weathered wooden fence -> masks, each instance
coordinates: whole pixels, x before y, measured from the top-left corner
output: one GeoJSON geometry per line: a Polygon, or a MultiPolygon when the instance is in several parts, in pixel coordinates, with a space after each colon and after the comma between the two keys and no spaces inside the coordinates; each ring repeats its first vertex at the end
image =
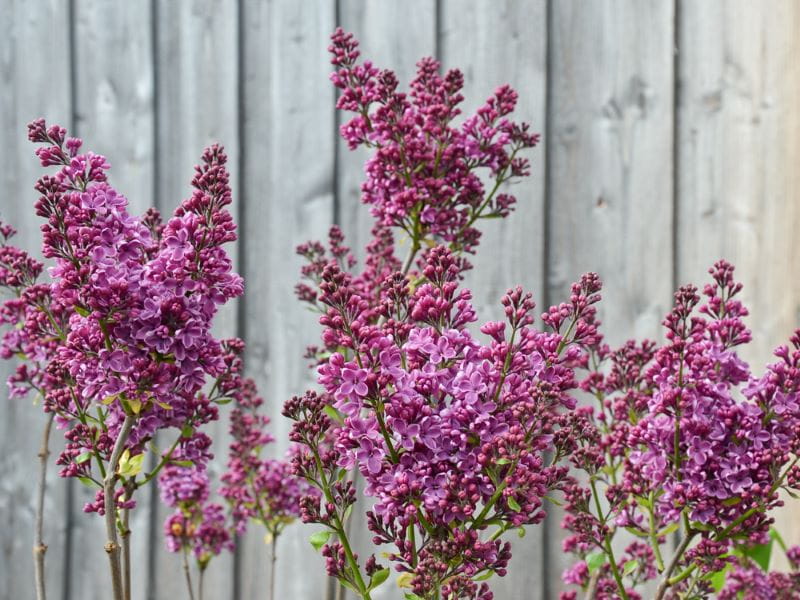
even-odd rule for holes
{"type": "MultiPolygon", "coordinates": [[[[337,23],[357,33],[366,55],[409,80],[418,57],[433,54],[464,71],[469,109],[506,81],[520,91],[520,113],[544,134],[544,144],[532,153],[533,177],[517,188],[521,206],[511,219],[489,225],[470,281],[482,316],[492,316],[504,287],[519,283],[534,291],[540,305],[561,298],[571,280],[587,269],[598,271],[606,282],[602,316],[611,343],[633,336],[656,336],[677,283],[703,278],[706,268],[721,255],[735,262],[745,285],[757,342],[748,357],[764,362],[800,319],[800,4],[792,0],[764,2],[713,0],[158,0],[4,0],[0,6],[0,213],[21,230],[20,240],[31,250],[39,246],[32,185],[39,170],[25,136],[25,123],[40,115],[67,126],[113,162],[113,181],[139,211],[153,204],[167,214],[185,196],[193,165],[205,144],[219,139],[231,155],[241,239],[236,249],[238,270],[247,278],[247,296],[224,314],[219,333],[244,336],[249,346],[247,367],[271,405],[277,453],[284,450],[287,424],[278,412],[283,400],[313,383],[301,355],[318,330],[314,318],[294,301],[292,291],[299,265],[292,248],[304,239],[323,237],[330,223],[340,223],[355,248],[364,245],[369,220],[357,197],[364,155],[350,154],[336,135],[335,95],[328,78],[327,38],[337,23]]],[[[44,417],[27,401],[0,402],[0,597],[4,600],[32,598],[33,465],[44,417]]],[[[52,599],[106,600],[109,596],[99,518],[81,513],[89,490],[57,479],[52,468],[47,502],[48,580],[52,599]]],[[[155,493],[141,498],[133,520],[137,598],[185,598],[176,558],[164,551],[161,530],[165,512],[155,493]]],[[[557,597],[562,557],[557,514],[519,543],[508,578],[498,584],[498,598],[548,599],[557,597]]],[[[262,534],[247,535],[235,556],[224,556],[211,564],[208,598],[265,598],[267,568],[262,534]]],[[[277,586],[279,598],[323,598],[322,561],[307,544],[308,531],[299,525],[282,539],[277,586]]],[[[225,421],[217,425],[219,470],[224,461],[225,421]]]]}

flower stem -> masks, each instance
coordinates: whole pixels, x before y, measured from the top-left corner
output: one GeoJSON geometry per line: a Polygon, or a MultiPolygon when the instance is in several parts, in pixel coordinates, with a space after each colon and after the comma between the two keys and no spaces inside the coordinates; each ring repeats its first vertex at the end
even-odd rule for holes
{"type": "Polygon", "coordinates": [[[183,568],[185,577],[185,581],[187,586],[188,594],[190,600],[195,600],[192,580],[191,575],[190,567],[188,559],[188,549],[184,545],[183,552],[183,568]]]}
{"type": "Polygon", "coordinates": [[[664,572],[654,600],[662,600],[671,585],[670,578],[675,569],[694,536],[696,532],[687,531],[681,543],[675,552],[669,564],[664,572]]]}
{"type": "Polygon", "coordinates": [[[122,557],[122,569],[124,594],[125,600],[131,600],[131,547],[130,536],[131,532],[129,526],[129,518],[130,508],[122,508],[121,515],[122,530],[121,535],[122,557]]]}
{"type": "Polygon", "coordinates": [[[40,467],[36,503],[35,532],[33,551],[36,595],[37,600],[46,600],[45,563],[45,555],[48,548],[43,539],[44,501],[46,489],[47,460],[49,456],[49,438],[55,413],[50,412],[43,431],[41,447],[38,453],[40,467]]]}
{"type": "Polygon", "coordinates": [[[275,585],[276,573],[277,551],[278,534],[275,533],[272,540],[270,552],[270,566],[269,571],[270,575],[269,592],[269,600],[275,600],[275,585]]]}
{"type": "Polygon", "coordinates": [[[104,482],[104,504],[107,541],[105,545],[105,550],[109,558],[113,595],[114,600],[125,600],[122,573],[120,561],[120,546],[118,540],[116,519],[117,515],[115,490],[117,479],[117,468],[126,443],[135,420],[135,416],[127,415],[117,437],[109,462],[104,482]]]}

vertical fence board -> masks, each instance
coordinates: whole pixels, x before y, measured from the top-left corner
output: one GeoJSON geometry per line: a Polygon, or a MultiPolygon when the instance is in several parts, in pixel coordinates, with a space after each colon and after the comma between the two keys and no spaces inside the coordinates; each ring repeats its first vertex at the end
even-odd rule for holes
{"type": "MultiPolygon", "coordinates": [[[[245,213],[240,222],[245,230],[241,248],[246,255],[243,271],[247,282],[244,318],[248,373],[256,379],[273,419],[272,431],[278,441],[269,449],[276,457],[286,452],[289,422],[279,414],[284,400],[314,385],[313,375],[302,358],[305,346],[318,340],[318,324],[292,296],[302,260],[294,254],[294,246],[308,238],[323,239],[332,220],[334,191],[333,155],[334,93],[328,78],[329,66],[327,55],[328,36],[334,29],[334,2],[307,3],[284,0],[268,3],[244,2],[244,123],[243,132],[245,213]]],[[[289,528],[279,540],[276,588],[277,598],[323,598],[325,587],[323,559],[313,553],[307,539],[314,528],[298,525],[289,528]]],[[[240,598],[266,597],[269,550],[263,542],[265,532],[251,530],[240,551],[240,598]]]]}
{"type": "MultiPolygon", "coordinates": [[[[153,204],[153,118],[154,110],[150,3],[141,1],[111,4],[95,0],[77,0],[75,4],[75,28],[76,110],[78,134],[85,139],[85,148],[107,156],[112,166],[109,178],[112,185],[129,199],[129,211],[137,216],[153,204]]],[[[111,596],[106,554],[103,550],[106,536],[102,518],[95,514],[87,515],[82,512],[83,505],[94,498],[94,491],[80,484],[72,486],[76,493],[72,552],[76,554],[70,592],[72,598],[105,600],[111,596]]],[[[131,513],[132,563],[144,567],[147,563],[147,534],[150,515],[149,496],[146,490],[136,496],[137,506],[131,513]]],[[[147,584],[142,580],[137,580],[133,593],[135,598],[142,598],[147,584]]]]}
{"type": "MultiPolygon", "coordinates": [[[[189,183],[204,148],[217,141],[225,146],[235,200],[230,209],[236,214],[241,199],[238,177],[238,103],[237,88],[238,78],[237,3],[220,0],[194,0],[190,2],[155,2],[156,57],[157,118],[159,125],[157,133],[158,159],[157,204],[165,220],[170,217],[176,206],[191,194],[189,183]]],[[[166,551],[162,524],[171,511],[158,498],[153,508],[155,537],[151,540],[152,563],[155,568],[153,587],[160,598],[185,596],[187,592],[183,577],[174,577],[181,564],[181,557],[166,551]]],[[[214,458],[209,465],[213,501],[220,502],[215,493],[227,459],[229,406],[220,407],[220,420],[204,429],[214,440],[214,458]]],[[[204,591],[206,598],[225,598],[230,596],[232,588],[233,554],[225,552],[211,561],[205,574],[204,591]]],[[[236,300],[223,307],[215,320],[214,333],[219,339],[237,336],[236,300]]],[[[162,437],[161,447],[166,447],[178,432],[171,431],[162,437]]],[[[237,247],[229,244],[228,249],[236,265],[237,247]]],[[[193,566],[193,576],[197,584],[197,572],[193,566]]]]}
{"type": "MultiPolygon", "coordinates": [[[[221,313],[218,336],[242,335],[248,343],[247,368],[260,384],[278,441],[268,452],[277,457],[285,451],[289,424],[279,413],[286,398],[316,384],[301,355],[320,335],[315,316],[302,310],[291,293],[301,262],[292,252],[297,242],[323,237],[335,217],[360,258],[373,220],[359,200],[365,152],[351,153],[337,137],[327,44],[337,18],[361,40],[364,57],[397,71],[403,86],[412,78],[416,59],[439,50],[445,68],[458,67],[466,73],[465,112],[471,111],[500,84],[508,82],[521,94],[518,115],[544,134],[546,116],[550,139],[530,154],[533,176],[514,188],[519,208],[508,220],[485,222],[483,240],[468,279],[481,320],[498,317],[501,292],[518,283],[534,292],[539,305],[560,300],[583,270],[598,271],[606,284],[601,317],[610,344],[635,336],[661,337],[659,321],[669,307],[673,281],[702,283],[712,262],[722,256],[737,264],[756,342],[744,353],[757,370],[800,323],[800,123],[796,108],[800,103],[800,6],[790,0],[761,4],[741,0],[696,2],[644,0],[413,1],[408,2],[251,0],[193,0],[189,2],[10,0],[1,12],[0,73],[7,84],[0,91],[0,176],[6,195],[0,198],[0,216],[20,229],[19,244],[38,253],[40,242],[32,186],[39,172],[23,125],[39,115],[68,126],[73,108],[87,148],[110,157],[112,184],[129,198],[133,214],[157,203],[166,217],[187,193],[193,167],[205,145],[218,140],[228,149],[242,239],[234,254],[246,281],[246,299],[221,313]],[[681,52],[674,64],[675,32],[681,52]],[[76,46],[70,66],[70,34],[76,46]],[[72,74],[76,106],[70,106],[72,74]]],[[[31,597],[34,462],[44,417],[29,401],[2,402],[0,448],[0,600],[31,597]]],[[[104,600],[110,596],[102,520],[80,511],[93,492],[73,484],[74,515],[64,515],[68,488],[51,467],[47,505],[48,579],[51,598],[104,600]]],[[[560,571],[571,562],[561,551],[560,516],[552,512],[546,525],[517,543],[507,578],[491,580],[498,598],[556,598],[560,571]]],[[[259,530],[246,535],[236,559],[226,556],[211,563],[206,598],[265,598],[268,586],[268,549],[259,530]]],[[[185,597],[177,558],[164,553],[161,527],[166,511],[151,504],[145,489],[132,518],[135,562],[154,565],[153,598],[185,597]],[[148,525],[157,533],[148,543],[148,525]]],[[[306,541],[313,528],[297,524],[280,539],[277,598],[322,599],[326,588],[323,562],[306,541]]],[[[216,427],[215,476],[224,466],[227,442],[227,409],[216,427]]],[[[789,539],[800,537],[800,528],[789,507],[778,521],[789,539]]],[[[374,597],[397,598],[397,588],[388,582],[374,597]]],[[[362,555],[367,555],[368,533],[354,533],[362,555]]],[[[136,581],[134,598],[143,598],[147,583],[136,581]]],[[[13,366],[2,364],[0,377],[6,378],[13,366]]]]}
{"type": "MultiPolygon", "coordinates": [[[[671,300],[672,247],[673,49],[674,24],[672,3],[636,0],[620,2],[553,2],[550,36],[551,99],[548,116],[551,135],[549,151],[550,191],[548,211],[549,243],[548,288],[551,304],[568,297],[569,284],[586,271],[597,271],[604,282],[604,298],[599,311],[607,341],[614,347],[630,337],[660,337],[659,324],[671,300]]],[[[559,575],[573,561],[561,551],[560,515],[553,511],[549,523],[549,578],[552,598],[561,586],[559,575]]]]}
{"type": "MultiPolygon", "coordinates": [[[[353,33],[360,42],[363,59],[372,61],[379,69],[392,69],[397,73],[401,90],[405,89],[416,73],[415,63],[424,56],[434,56],[436,44],[436,16],[435,3],[425,0],[417,0],[401,3],[378,3],[367,0],[341,0],[339,10],[340,24],[344,29],[353,33]]],[[[371,153],[362,148],[351,152],[336,130],[337,149],[337,198],[339,223],[356,257],[362,262],[364,255],[364,247],[370,240],[370,231],[374,223],[369,207],[361,202],[361,185],[365,178],[365,163],[371,153]]],[[[359,556],[366,557],[375,552],[372,546],[372,533],[367,529],[362,516],[370,503],[362,498],[354,508],[351,524],[351,539],[359,556]]],[[[403,594],[395,584],[394,575],[371,595],[374,599],[401,598],[403,594]]],[[[402,261],[409,246],[398,238],[398,256],[402,261]]],[[[339,124],[350,118],[349,114],[336,112],[339,124]]],[[[384,546],[377,553],[394,550],[384,546]]],[[[357,481],[360,485],[364,481],[359,477],[357,481]]]]}
{"type": "MultiPolygon", "coordinates": [[[[725,258],[737,265],[737,278],[744,283],[743,299],[752,314],[747,320],[755,340],[742,353],[759,375],[767,362],[773,362],[772,349],[786,343],[793,330],[800,326],[800,191],[800,118],[796,109],[800,103],[800,6],[791,0],[761,4],[716,1],[703,3],[681,2],[680,14],[680,70],[678,182],[678,271],[680,282],[705,283],[708,269],[717,258],[725,258]]],[[[777,523],[795,541],[800,531],[797,524],[797,503],[790,501],[777,523]]],[[[777,564],[786,567],[781,556],[777,564]]]]}
{"type": "MultiPolygon", "coordinates": [[[[27,140],[25,124],[43,115],[51,122],[68,125],[71,116],[70,95],[68,13],[63,3],[41,1],[29,2],[10,2],[0,13],[0,29],[6,33],[0,42],[0,76],[5,83],[0,90],[0,128],[3,138],[0,148],[0,188],[0,218],[19,230],[14,242],[35,256],[41,257],[40,217],[35,215],[33,208],[37,195],[32,186],[44,171],[33,154],[35,146],[27,140]]],[[[3,362],[0,372],[0,506],[0,599],[9,600],[33,597],[33,563],[31,551],[33,543],[39,443],[46,418],[34,396],[9,401],[5,382],[16,366],[16,361],[3,362]]],[[[62,598],[66,516],[61,511],[67,496],[66,481],[57,476],[56,457],[63,445],[60,434],[54,428],[52,433],[44,521],[44,541],[49,547],[46,556],[47,591],[52,599],[62,598]]]]}
{"type": "MultiPolygon", "coordinates": [[[[439,46],[444,69],[460,68],[465,78],[463,113],[468,116],[489,97],[499,85],[509,83],[519,94],[519,103],[513,118],[531,123],[532,130],[544,133],[546,94],[546,5],[544,1],[515,2],[510,0],[473,2],[469,11],[457,0],[442,0],[439,46]]],[[[539,147],[525,153],[531,164],[531,176],[507,190],[517,196],[517,208],[510,218],[478,222],[483,235],[475,257],[469,257],[475,269],[467,273],[465,283],[473,292],[475,305],[480,321],[503,318],[500,297],[510,287],[521,285],[528,291],[533,292],[538,303],[543,300],[544,230],[544,184],[545,152],[539,147]]],[[[525,539],[513,538],[513,555],[507,577],[490,581],[498,598],[542,599],[541,574],[536,567],[542,560],[542,527],[530,527],[525,539]]]]}

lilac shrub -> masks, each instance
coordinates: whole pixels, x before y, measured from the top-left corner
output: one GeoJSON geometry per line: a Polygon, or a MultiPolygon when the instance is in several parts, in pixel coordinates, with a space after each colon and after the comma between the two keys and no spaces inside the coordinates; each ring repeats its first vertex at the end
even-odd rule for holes
{"type": "MultiPolygon", "coordinates": [[[[573,465],[588,475],[589,487],[574,481],[566,490],[568,514],[563,525],[572,532],[564,547],[582,560],[566,573],[566,581],[592,591],[597,598],[640,598],[640,586],[650,580],[658,580],[655,597],[709,597],[721,572],[747,555],[750,548],[769,542],[771,510],[783,504],[778,492],[797,490],[800,477],[798,462],[800,414],[800,330],[795,332],[790,344],[774,351],[778,359],[760,376],[754,375],[735,350],[752,339],[742,319],[749,313],[737,298],[742,286],[733,279],[733,266],[721,260],[710,270],[712,282],[703,289],[704,304],[694,286],[683,286],[675,295],[675,306],[664,321],[667,342],[659,347],[650,341],[640,345],[630,342],[614,353],[599,343],[590,352],[589,374],[581,386],[597,398],[597,406],[581,409],[581,449],[572,457],[573,465]],[[637,538],[620,557],[615,556],[611,540],[624,529],[637,538]],[[677,531],[681,541],[671,557],[666,557],[667,539],[677,531]]],[[[732,575],[756,585],[753,574],[745,576],[741,568],[732,575]]],[[[576,598],[574,591],[561,597],[576,598]]]]}
{"type": "MultiPolygon", "coordinates": [[[[66,447],[58,459],[62,476],[77,478],[97,491],[95,498],[84,510],[104,515],[114,595],[118,600],[131,589],[128,569],[120,564],[120,552],[127,560],[128,512],[135,507],[134,491],[153,479],[176,455],[184,461],[205,461],[209,440],[198,428],[216,417],[219,391],[203,392],[206,381],[226,376],[222,347],[209,331],[219,306],[242,293],[242,279],[233,273],[224,245],[236,239],[235,226],[226,207],[231,201],[225,153],[217,145],[206,150],[192,182],[194,194],[180,205],[172,218],[163,225],[154,210],[140,219],[127,213],[127,200],[107,182],[108,161],[98,154],[80,152],[81,140],[67,137],[65,129],[37,120],[29,126],[29,139],[41,146],[35,151],[43,167],[58,167],[54,175],[44,175],[37,183],[36,213],[43,218],[43,256],[53,261],[49,283],[34,283],[42,268],[36,263],[15,262],[11,266],[24,275],[6,280],[18,293],[2,307],[2,322],[14,326],[3,336],[3,357],[19,356],[25,359],[10,382],[14,396],[33,388],[42,394],[44,412],[55,414],[58,425],[65,431],[66,447]],[[156,431],[176,429],[174,444],[159,456],[156,468],[145,473],[143,460],[156,431]]],[[[5,256],[13,262],[13,251],[4,245],[5,256]]]]}

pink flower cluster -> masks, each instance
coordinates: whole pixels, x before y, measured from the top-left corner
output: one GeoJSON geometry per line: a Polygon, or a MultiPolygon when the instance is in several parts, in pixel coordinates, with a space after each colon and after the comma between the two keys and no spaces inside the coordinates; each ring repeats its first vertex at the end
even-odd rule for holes
{"type": "Polygon", "coordinates": [[[447,243],[452,250],[474,252],[481,233],[474,225],[478,219],[508,216],[516,201],[513,195],[498,192],[503,183],[529,174],[528,160],[517,156],[521,150],[535,146],[540,136],[529,132],[529,126],[511,121],[509,117],[516,105],[517,93],[508,86],[500,87],[490,99],[458,127],[452,121],[461,114],[463,75],[457,69],[439,76],[439,63],[431,58],[422,59],[408,94],[398,91],[398,81],[394,71],[377,69],[370,61],[359,63],[358,41],[340,28],[333,34],[330,49],[335,70],[330,79],[341,92],[336,107],[357,114],[341,127],[341,133],[351,149],[363,145],[375,150],[366,165],[367,178],[362,187],[364,203],[370,205],[379,227],[398,227],[408,235],[415,249],[425,236],[447,243]],[[492,184],[487,193],[481,175],[482,171],[492,184]]]}
{"type": "MultiPolygon", "coordinates": [[[[548,311],[542,318],[552,331],[542,332],[531,328],[533,301],[519,289],[511,290],[502,299],[507,322],[488,322],[480,328],[490,341],[481,345],[465,327],[476,320],[468,290],[458,290],[459,263],[447,248],[439,246],[428,254],[423,283],[413,290],[401,273],[384,281],[379,325],[369,323],[370,308],[334,262],[323,273],[319,301],[329,309],[321,320],[326,329],[323,337],[334,337],[341,349],[319,367],[319,380],[327,393],[292,399],[285,407],[285,414],[296,421],[291,439],[307,448],[295,461],[296,471],[320,487],[327,501],[304,500],[304,521],[324,523],[336,531],[354,498],[352,487],[341,481],[342,470],[358,469],[366,481],[365,494],[376,500],[367,517],[376,544],[393,544],[397,550],[388,555],[399,571],[409,574],[408,587],[425,599],[436,589],[446,597],[492,598],[488,585],[475,582],[482,574],[505,574],[512,548],[501,536],[508,530],[541,522],[543,497],[561,484],[567,470],[556,463],[573,447],[563,409],[575,407],[569,391],[576,386],[573,367],[581,360],[583,345],[595,343],[594,303],[599,299],[599,281],[591,274],[574,286],[570,302],[548,311]],[[490,524],[500,527],[500,533],[487,539],[482,535],[490,524]]],[[[329,573],[359,588],[359,580],[341,542],[333,542],[325,549],[329,573]]],[[[367,562],[367,572],[375,569],[374,557],[367,562]]]]}
{"type": "MultiPolygon", "coordinates": [[[[67,137],[65,129],[38,120],[29,125],[29,140],[42,145],[36,151],[42,166],[57,166],[59,171],[38,180],[36,211],[43,219],[43,255],[53,261],[50,284],[32,284],[41,267],[3,244],[4,283],[19,288],[18,297],[4,304],[2,321],[17,326],[3,337],[3,357],[22,354],[27,362],[10,381],[17,393],[30,386],[43,393],[45,411],[55,413],[68,442],[58,461],[63,476],[74,476],[99,487],[97,501],[87,506],[87,511],[104,511],[102,483],[115,446],[122,452],[116,472],[123,484],[116,492],[129,507],[134,489],[155,476],[155,471],[138,480],[147,444],[157,430],[175,428],[185,432],[216,418],[215,396],[200,393],[208,377],[221,378],[226,372],[222,347],[209,331],[219,306],[243,292],[242,279],[234,273],[223,245],[236,239],[234,224],[226,207],[231,201],[225,153],[217,145],[206,150],[192,182],[195,191],[163,226],[154,210],[140,220],[127,213],[127,200],[107,183],[107,159],[92,153],[80,153],[81,140],[67,137]]],[[[196,460],[185,438],[176,441],[188,460],[196,460]]],[[[158,469],[171,458],[165,455],[158,469]]]]}
{"type": "MultiPolygon", "coordinates": [[[[766,542],[772,519],[767,512],[782,504],[778,491],[796,489],[800,483],[798,461],[800,417],[800,330],[792,338],[793,349],[783,346],[774,351],[779,361],[768,366],[765,375],[756,378],[734,349],[750,341],[751,335],[742,320],[748,313],[737,297],[742,285],[733,280],[733,266],[721,260],[710,270],[713,281],[702,290],[707,300],[702,304],[694,286],[684,286],[675,294],[675,306],[665,320],[667,342],[657,349],[651,341],[638,346],[631,342],[613,354],[598,345],[592,353],[596,364],[582,386],[599,400],[599,413],[590,408],[581,410],[583,448],[574,456],[574,464],[588,473],[592,490],[575,482],[567,492],[569,513],[563,525],[574,532],[564,547],[586,560],[594,550],[607,554],[599,588],[609,587],[614,598],[622,578],[628,559],[611,561],[610,540],[622,527],[649,542],[652,552],[632,574],[650,574],[637,580],[630,576],[628,597],[634,598],[637,585],[659,575],[676,585],[687,579],[698,585],[733,561],[732,548],[766,542]],[[681,528],[685,544],[670,569],[660,552],[668,534],[681,528]],[[601,487],[606,508],[592,502],[601,487]],[[611,372],[601,372],[602,361],[611,356],[611,372]]],[[[590,579],[587,570],[578,578],[573,570],[567,578],[586,588],[590,579]]]]}

